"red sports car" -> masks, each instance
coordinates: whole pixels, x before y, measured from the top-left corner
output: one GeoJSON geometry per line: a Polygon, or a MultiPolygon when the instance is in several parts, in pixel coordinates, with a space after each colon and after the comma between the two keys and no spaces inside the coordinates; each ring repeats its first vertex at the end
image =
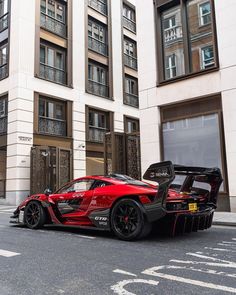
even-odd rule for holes
{"type": "Polygon", "coordinates": [[[33,230],[48,224],[57,224],[87,228],[94,228],[113,231],[117,237],[123,240],[134,240],[145,236],[149,233],[154,222],[158,221],[157,226],[162,229],[169,227],[173,235],[177,232],[188,232],[206,229],[211,226],[214,211],[216,207],[217,197],[222,180],[221,171],[217,168],[208,168],[190,167],[174,165],[170,161],[152,164],[142,178],[156,182],[156,185],[151,184],[133,179],[128,176],[117,174],[113,174],[106,176],[88,176],[74,180],[64,186],[54,193],[47,191],[43,193],[30,196],[19,205],[12,217],[11,223],[22,223],[33,230]],[[182,185],[172,184],[176,174],[185,178],[182,185]],[[201,184],[208,185],[210,189],[200,188],[201,184]]]}

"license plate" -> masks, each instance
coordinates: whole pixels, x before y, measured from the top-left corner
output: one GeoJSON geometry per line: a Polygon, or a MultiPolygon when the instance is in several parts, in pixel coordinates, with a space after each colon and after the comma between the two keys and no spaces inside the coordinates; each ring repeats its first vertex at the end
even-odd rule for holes
{"type": "Polygon", "coordinates": [[[197,211],[197,203],[190,203],[188,204],[189,210],[190,211],[197,211]]]}

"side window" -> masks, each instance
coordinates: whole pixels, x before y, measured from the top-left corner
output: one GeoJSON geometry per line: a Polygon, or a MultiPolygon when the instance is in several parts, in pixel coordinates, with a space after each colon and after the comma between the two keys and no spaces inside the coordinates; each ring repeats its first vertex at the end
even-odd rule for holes
{"type": "Polygon", "coordinates": [[[106,186],[113,185],[111,183],[104,181],[99,180],[95,181],[95,182],[92,187],[92,189],[105,187],[106,186]]]}
{"type": "Polygon", "coordinates": [[[94,180],[90,179],[83,179],[85,180],[81,180],[71,183],[68,185],[64,187],[60,190],[59,189],[58,193],[62,193],[77,192],[90,190],[91,187],[94,182],[94,180]]]}

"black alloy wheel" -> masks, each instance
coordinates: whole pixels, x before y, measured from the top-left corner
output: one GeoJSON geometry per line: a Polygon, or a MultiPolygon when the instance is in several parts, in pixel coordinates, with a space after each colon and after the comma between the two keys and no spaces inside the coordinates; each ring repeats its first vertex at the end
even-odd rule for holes
{"type": "Polygon", "coordinates": [[[142,205],[135,200],[126,198],[128,199],[123,199],[116,203],[112,211],[111,216],[111,227],[116,236],[121,239],[129,241],[144,237],[149,233],[151,228],[151,224],[146,222],[144,214],[143,215],[142,205]]]}
{"type": "Polygon", "coordinates": [[[44,210],[40,203],[35,201],[31,201],[26,207],[24,213],[24,222],[28,228],[34,229],[41,228],[45,223],[46,219],[46,215],[44,210]]]}

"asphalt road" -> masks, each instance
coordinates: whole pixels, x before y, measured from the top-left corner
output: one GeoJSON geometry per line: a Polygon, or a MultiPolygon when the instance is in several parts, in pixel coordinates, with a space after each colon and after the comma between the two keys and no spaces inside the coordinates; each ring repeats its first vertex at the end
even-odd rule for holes
{"type": "Polygon", "coordinates": [[[144,240],[136,242],[127,242],[119,241],[109,233],[52,227],[41,230],[29,230],[25,228],[9,225],[9,210],[0,208],[0,295],[43,295],[47,294],[54,295],[60,294],[73,295],[95,295],[113,294],[130,295],[135,294],[139,295],[174,294],[236,294],[236,227],[214,227],[210,230],[172,238],[153,234],[144,240]]]}

